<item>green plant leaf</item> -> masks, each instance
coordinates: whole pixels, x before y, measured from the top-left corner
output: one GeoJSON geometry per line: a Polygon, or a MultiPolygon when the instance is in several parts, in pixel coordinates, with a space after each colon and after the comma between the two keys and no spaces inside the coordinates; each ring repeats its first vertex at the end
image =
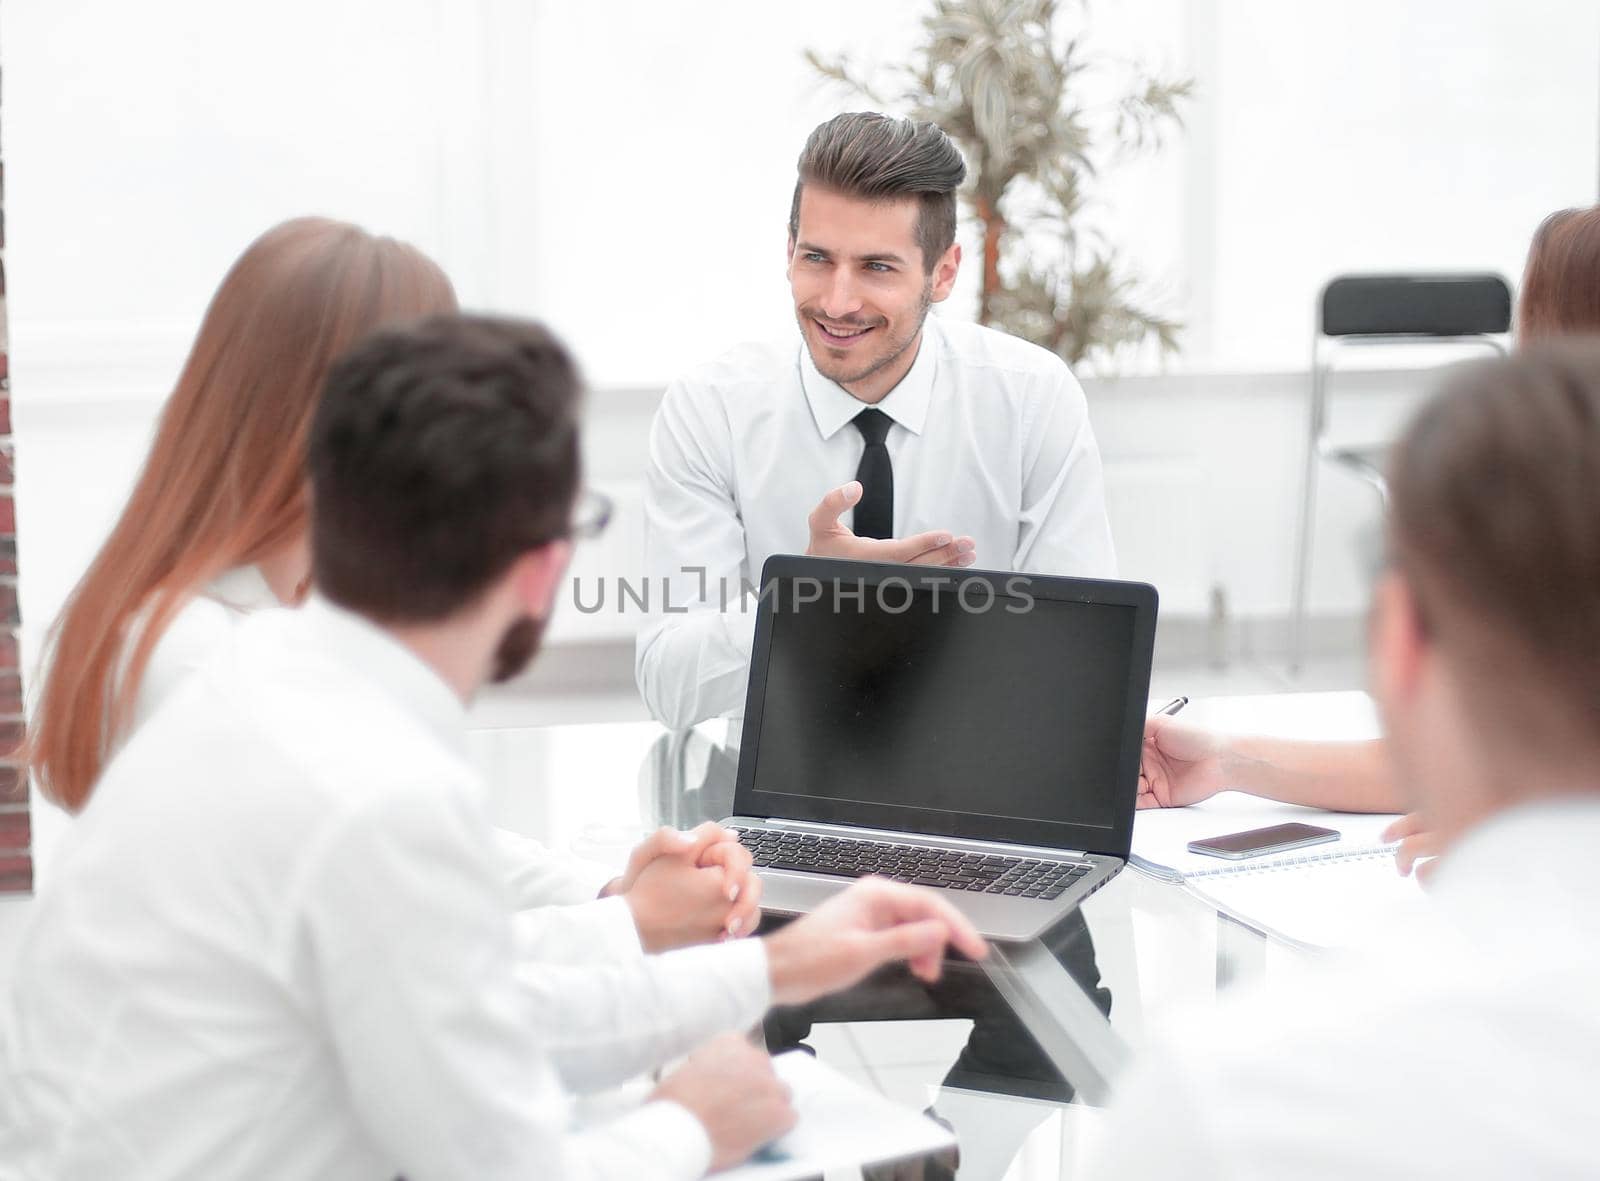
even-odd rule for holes
{"type": "Polygon", "coordinates": [[[907,64],[891,70],[864,70],[842,53],[828,60],[809,50],[805,58],[819,75],[883,109],[934,122],[956,140],[969,165],[962,206],[1000,242],[999,285],[980,293],[979,320],[1049,348],[1072,364],[1092,355],[1106,358],[1153,341],[1163,354],[1177,349],[1182,325],[1159,309],[1159,302],[1085,221],[1094,182],[1106,168],[1135,155],[1161,150],[1183,127],[1182,108],[1194,97],[1193,79],[1161,77],[1092,49],[1084,33],[1091,9],[1083,0],[933,0],[921,20],[923,38],[907,64]],[[1116,71],[1121,92],[1111,103],[1089,106],[1082,95],[1085,75],[1116,71]]]}

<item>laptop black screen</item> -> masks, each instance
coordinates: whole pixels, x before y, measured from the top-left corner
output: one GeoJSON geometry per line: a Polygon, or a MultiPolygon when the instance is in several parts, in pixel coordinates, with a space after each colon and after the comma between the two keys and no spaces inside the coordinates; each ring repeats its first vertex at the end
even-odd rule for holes
{"type": "Polygon", "coordinates": [[[1145,641],[1141,676],[1138,604],[1042,596],[1036,580],[1024,580],[1022,594],[1009,593],[1008,577],[962,577],[947,585],[873,582],[810,598],[816,588],[780,578],[765,604],[762,700],[752,749],[742,751],[741,785],[766,805],[758,814],[862,824],[902,830],[1114,851],[1124,844],[1113,834],[1129,822],[1138,729],[1129,729],[1129,710],[1142,722],[1149,658],[1145,641]]]}

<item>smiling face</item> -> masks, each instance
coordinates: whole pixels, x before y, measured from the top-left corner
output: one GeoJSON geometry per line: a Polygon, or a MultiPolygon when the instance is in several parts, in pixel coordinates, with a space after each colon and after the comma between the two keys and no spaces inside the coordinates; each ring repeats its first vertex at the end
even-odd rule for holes
{"type": "Polygon", "coordinates": [[[799,325],[817,370],[864,402],[878,402],[894,387],[914,362],[922,325],[931,304],[948,298],[959,265],[960,247],[953,244],[929,271],[916,238],[920,204],[916,196],[884,201],[864,200],[808,183],[801,192],[796,236],[790,240],[788,273],[799,325]]]}

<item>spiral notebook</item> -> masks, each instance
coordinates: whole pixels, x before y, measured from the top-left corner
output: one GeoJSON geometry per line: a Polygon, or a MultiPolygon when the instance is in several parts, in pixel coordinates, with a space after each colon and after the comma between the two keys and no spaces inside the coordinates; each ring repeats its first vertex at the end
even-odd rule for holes
{"type": "Polygon", "coordinates": [[[1147,875],[1176,884],[1228,916],[1290,943],[1314,949],[1353,946],[1397,922],[1410,920],[1425,910],[1426,900],[1415,878],[1399,876],[1393,859],[1394,846],[1383,842],[1380,835],[1395,816],[1329,813],[1227,791],[1200,805],[1183,809],[1141,811],[1136,817],[1130,865],[1147,875]],[[1337,843],[1232,863],[1188,852],[1187,842],[1290,821],[1301,821],[1335,829],[1342,835],[1337,843]]]}

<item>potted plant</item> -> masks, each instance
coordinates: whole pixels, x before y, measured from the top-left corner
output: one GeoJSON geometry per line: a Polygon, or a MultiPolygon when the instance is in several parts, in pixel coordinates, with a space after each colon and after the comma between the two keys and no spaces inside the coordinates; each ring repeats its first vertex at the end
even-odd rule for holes
{"type": "Polygon", "coordinates": [[[806,58],[822,74],[882,108],[936,123],[958,142],[970,167],[963,204],[981,230],[981,282],[977,320],[1047,347],[1070,363],[1155,341],[1162,354],[1177,349],[1180,324],[1155,306],[1113,246],[1083,229],[1083,215],[1095,177],[1115,162],[1162,147],[1167,133],[1181,129],[1180,104],[1192,96],[1192,79],[1164,79],[1086,49],[1080,35],[1087,5],[1068,0],[1078,19],[1077,35],[1066,35],[1057,0],[936,0],[923,21],[924,36],[908,64],[878,77],[860,72],[844,54],[828,60],[809,50],[806,58]],[[1115,70],[1120,96],[1109,103],[1091,102],[1082,94],[1085,75],[1115,70]]]}

